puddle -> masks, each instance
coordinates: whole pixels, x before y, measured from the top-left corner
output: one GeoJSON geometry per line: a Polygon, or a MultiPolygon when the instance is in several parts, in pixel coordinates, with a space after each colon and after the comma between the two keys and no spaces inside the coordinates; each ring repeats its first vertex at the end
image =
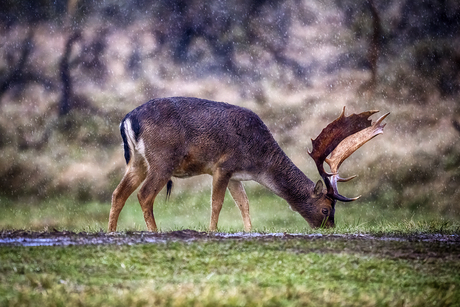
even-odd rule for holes
{"type": "Polygon", "coordinates": [[[310,237],[317,236],[322,236],[322,234],[312,234],[308,235],[302,234],[297,234],[277,233],[251,233],[239,232],[237,233],[218,233],[214,234],[215,237],[226,238],[265,238],[275,237],[296,236],[306,236],[310,237]]]}
{"type": "Polygon", "coordinates": [[[64,245],[62,246],[71,244],[69,240],[67,238],[59,239],[47,239],[49,238],[44,239],[34,238],[36,239],[22,238],[1,238],[0,241],[0,245],[9,245],[30,246],[43,246],[64,245]]]}
{"type": "Polygon", "coordinates": [[[120,245],[125,244],[129,245],[134,244],[149,244],[164,243],[172,241],[179,241],[188,242],[200,240],[265,240],[296,239],[313,240],[317,239],[326,240],[342,239],[349,240],[401,241],[416,242],[444,242],[456,244],[460,244],[460,235],[429,234],[390,236],[374,236],[367,234],[329,234],[325,235],[320,233],[313,234],[291,233],[257,233],[253,232],[249,233],[242,232],[234,233],[211,233],[201,232],[185,229],[187,230],[174,231],[161,233],[139,232],[127,232],[107,233],[103,232],[95,233],[87,233],[83,232],[77,233],[65,231],[39,232],[24,231],[20,230],[12,231],[0,231],[0,246],[58,246],[81,245],[114,244],[120,245]]]}

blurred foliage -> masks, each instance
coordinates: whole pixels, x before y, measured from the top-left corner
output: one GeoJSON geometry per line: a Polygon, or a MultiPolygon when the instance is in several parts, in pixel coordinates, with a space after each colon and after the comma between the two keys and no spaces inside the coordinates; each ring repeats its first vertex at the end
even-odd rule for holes
{"type": "Polygon", "coordinates": [[[458,133],[451,125],[460,119],[460,4],[454,0],[397,1],[363,0],[308,1],[294,0],[219,1],[177,0],[96,1],[80,0],[56,1],[6,0],[0,3],[0,195],[17,199],[28,197],[44,199],[51,195],[65,195],[80,201],[96,200],[107,202],[123,171],[123,161],[117,124],[130,109],[156,96],[193,95],[245,105],[260,114],[287,152],[306,156],[306,144],[299,141],[314,136],[342,105],[350,105],[354,110],[378,107],[392,112],[386,150],[360,162],[360,168],[376,171],[360,187],[368,194],[367,199],[394,208],[407,206],[419,211],[429,206],[460,215],[457,204],[452,205],[451,200],[460,197],[457,187],[460,179],[458,133]]]}
{"type": "MultiPolygon", "coordinates": [[[[278,64],[292,71],[294,75],[303,80],[309,77],[309,65],[287,55],[293,26],[297,24],[306,27],[318,21],[318,15],[301,1],[269,0],[245,1],[236,0],[228,1],[142,1],[122,2],[113,0],[100,3],[83,0],[53,1],[2,1],[0,20],[4,32],[16,26],[50,22],[63,25],[69,39],[70,44],[60,59],[65,60],[69,55],[77,33],[88,27],[91,18],[100,18],[102,27],[96,36],[81,43],[80,53],[69,64],[70,68],[80,66],[82,73],[103,84],[107,69],[103,60],[106,43],[105,38],[111,32],[148,19],[151,34],[156,42],[155,54],[164,53],[178,65],[196,66],[198,71],[203,75],[203,64],[210,63],[205,73],[224,72],[234,76],[244,75],[256,80],[265,77],[256,73],[250,63],[243,63],[235,58],[245,55],[251,59],[261,54],[254,53],[254,49],[260,49],[278,64]]],[[[344,26],[350,29],[354,36],[329,70],[345,67],[375,69],[376,62],[393,70],[392,61],[403,55],[403,59],[399,63],[406,74],[415,73],[415,79],[403,86],[414,88],[419,92],[423,92],[423,80],[428,80],[444,96],[456,95],[459,90],[460,52],[457,44],[460,28],[460,5],[454,0],[428,0],[419,5],[413,1],[335,0],[335,7],[342,15],[344,26]]],[[[15,48],[15,53],[22,50],[22,56],[14,63],[9,63],[3,74],[8,78],[1,78],[2,88],[0,95],[12,86],[33,82],[42,82],[44,86],[59,86],[58,81],[41,74],[31,73],[24,66],[34,49],[32,29],[21,47],[15,48]]],[[[139,42],[135,40],[128,66],[131,71],[139,70],[143,57],[139,52],[139,42]]],[[[64,88],[70,87],[73,82],[69,80],[67,84],[63,78],[64,88]]],[[[4,49],[8,58],[13,58],[10,50],[4,49]]],[[[64,72],[61,66],[61,77],[64,72]]]]}
{"type": "MultiPolygon", "coordinates": [[[[380,65],[388,67],[384,73],[392,76],[398,67],[404,71],[402,77],[396,79],[393,85],[400,86],[401,82],[409,76],[410,81],[403,84],[416,98],[425,98],[427,92],[434,91],[440,92],[442,96],[453,96],[459,93],[460,51],[459,45],[460,27],[460,4],[454,0],[429,0],[421,2],[408,1],[387,1],[365,0],[358,1],[344,0],[335,0],[336,4],[344,13],[344,24],[352,30],[359,50],[363,45],[368,45],[372,42],[370,38],[375,30],[371,23],[376,16],[370,13],[374,7],[380,22],[380,35],[378,39],[379,45],[380,65]],[[430,83],[430,88],[425,88],[425,83],[430,83]],[[398,66],[391,65],[396,59],[398,66]]],[[[362,51],[347,59],[364,67],[370,67],[369,56],[362,51]]]]}

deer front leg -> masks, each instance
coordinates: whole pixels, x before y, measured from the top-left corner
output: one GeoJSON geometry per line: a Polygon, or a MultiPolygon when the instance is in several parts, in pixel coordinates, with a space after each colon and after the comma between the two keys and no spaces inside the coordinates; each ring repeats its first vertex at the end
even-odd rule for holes
{"type": "Polygon", "coordinates": [[[124,206],[126,201],[129,197],[145,178],[145,174],[139,171],[135,168],[130,166],[125,173],[125,174],[120,183],[115,190],[112,195],[112,200],[110,213],[109,217],[108,228],[108,232],[115,232],[117,227],[117,222],[121,211],[124,206]]]}
{"type": "Polygon", "coordinates": [[[230,176],[222,173],[222,172],[219,168],[213,175],[212,187],[211,212],[211,219],[209,229],[211,231],[216,231],[217,229],[218,220],[224,199],[226,190],[228,185],[230,176]]]}
{"type": "Polygon", "coordinates": [[[243,219],[244,227],[245,231],[247,232],[251,231],[252,226],[249,211],[249,203],[248,198],[242,183],[240,181],[230,180],[228,186],[229,191],[237,206],[240,210],[243,219]]]}

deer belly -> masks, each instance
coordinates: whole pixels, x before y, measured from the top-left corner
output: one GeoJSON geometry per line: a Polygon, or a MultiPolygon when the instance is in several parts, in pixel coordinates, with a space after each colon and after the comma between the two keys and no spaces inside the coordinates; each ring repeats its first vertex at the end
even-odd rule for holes
{"type": "Polygon", "coordinates": [[[173,175],[174,177],[181,178],[186,178],[204,174],[211,174],[210,170],[208,170],[208,168],[203,165],[192,165],[188,164],[186,168],[178,168],[174,170],[173,175]]]}
{"type": "Polygon", "coordinates": [[[174,169],[173,174],[174,177],[182,178],[186,178],[203,174],[212,174],[212,167],[214,163],[206,162],[196,158],[190,155],[186,155],[182,160],[178,166],[174,169]]]}
{"type": "Polygon", "coordinates": [[[237,171],[239,172],[234,172],[231,177],[232,180],[241,181],[246,181],[255,180],[254,174],[253,174],[249,172],[241,171],[237,171]]]}

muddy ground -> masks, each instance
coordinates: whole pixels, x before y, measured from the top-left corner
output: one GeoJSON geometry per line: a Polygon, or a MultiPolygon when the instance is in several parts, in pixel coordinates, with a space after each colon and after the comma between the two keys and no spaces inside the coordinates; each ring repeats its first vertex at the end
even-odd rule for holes
{"type": "Polygon", "coordinates": [[[376,255],[392,258],[417,259],[427,260],[432,259],[445,259],[460,260],[460,235],[433,234],[387,235],[353,234],[298,234],[276,233],[210,233],[191,230],[184,230],[158,233],[142,232],[130,232],[108,233],[103,232],[93,233],[61,231],[37,232],[18,230],[11,231],[3,229],[0,233],[0,246],[59,246],[82,245],[106,245],[113,244],[117,245],[144,244],[157,244],[171,242],[209,242],[250,240],[262,243],[267,242],[281,242],[289,240],[309,241],[313,242],[311,250],[303,248],[302,252],[336,253],[354,253],[376,255]]]}

